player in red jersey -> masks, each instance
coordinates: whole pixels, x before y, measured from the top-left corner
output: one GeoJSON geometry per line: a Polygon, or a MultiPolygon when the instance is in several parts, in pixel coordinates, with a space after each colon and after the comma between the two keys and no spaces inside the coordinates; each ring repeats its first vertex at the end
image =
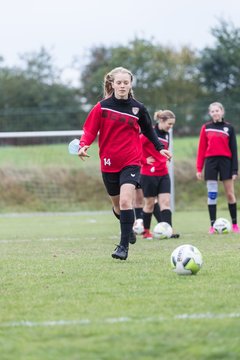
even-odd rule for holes
{"type": "MultiPolygon", "coordinates": [[[[155,200],[157,197],[161,212],[161,221],[166,222],[172,226],[172,215],[170,203],[171,184],[168,169],[167,158],[158,153],[150,141],[142,133],[141,137],[142,147],[142,154],[141,181],[140,181],[144,196],[143,216],[144,230],[143,239],[152,239],[152,235],[150,231],[151,220],[155,204],[155,200]]],[[[175,114],[169,110],[161,110],[156,112],[155,113],[154,118],[157,122],[154,130],[159,139],[164,145],[165,149],[169,149],[169,130],[175,125],[175,114]]],[[[179,234],[173,234],[173,237],[179,237],[179,234]]]]}
{"type": "Polygon", "coordinates": [[[130,71],[122,67],[118,67],[109,72],[104,79],[104,99],[96,104],[90,112],[86,120],[83,128],[84,132],[80,140],[80,148],[78,154],[81,159],[89,156],[87,151],[99,132],[98,141],[102,175],[104,184],[113,204],[113,211],[115,215],[120,221],[121,237],[119,242],[111,257],[122,260],[127,260],[128,254],[129,240],[133,233],[132,228],[134,221],[133,203],[135,188],[139,183],[141,159],[141,144],[139,135],[141,131],[153,144],[157,151],[167,158],[171,159],[171,154],[158,139],[152,128],[151,119],[145,106],[134,98],[132,88],[133,76],[130,71]]]}
{"type": "Polygon", "coordinates": [[[209,105],[209,114],[212,120],[203,125],[200,132],[199,142],[196,163],[197,172],[196,175],[198,180],[202,180],[202,171],[205,164],[205,173],[204,178],[207,184],[208,198],[208,208],[210,220],[210,226],[209,233],[212,234],[214,233],[213,225],[216,219],[217,209],[218,180],[222,181],[232,222],[232,231],[239,233],[239,228],[237,222],[237,207],[234,189],[234,182],[237,178],[238,174],[238,160],[236,136],[235,131],[233,126],[224,120],[224,108],[222,104],[218,102],[215,102],[209,105]]]}

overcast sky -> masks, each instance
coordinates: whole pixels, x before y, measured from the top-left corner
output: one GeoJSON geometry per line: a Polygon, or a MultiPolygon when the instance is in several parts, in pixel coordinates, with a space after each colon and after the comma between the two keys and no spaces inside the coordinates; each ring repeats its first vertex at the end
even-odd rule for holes
{"type": "Polygon", "coordinates": [[[240,27],[240,0],[123,0],[117,1],[109,0],[9,0],[1,2],[0,41],[0,55],[5,59],[5,64],[10,66],[18,64],[19,55],[28,52],[38,51],[42,45],[53,54],[56,65],[66,68],[71,66],[72,60],[76,57],[84,59],[89,48],[100,45],[106,46],[124,44],[136,37],[140,37],[148,40],[152,38],[157,42],[163,45],[171,45],[177,48],[184,44],[196,49],[201,49],[208,45],[213,45],[214,39],[211,33],[211,28],[219,24],[219,18],[232,22],[236,27],[240,27]]]}

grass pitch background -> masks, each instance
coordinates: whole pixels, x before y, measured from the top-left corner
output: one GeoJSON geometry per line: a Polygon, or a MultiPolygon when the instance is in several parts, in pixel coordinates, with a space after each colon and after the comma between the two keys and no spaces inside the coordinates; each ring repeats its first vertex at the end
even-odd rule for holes
{"type": "MultiPolygon", "coordinates": [[[[111,258],[111,253],[118,242],[119,225],[110,212],[96,212],[60,214],[43,214],[1,215],[0,220],[0,260],[1,272],[0,305],[0,338],[1,360],[27,360],[130,359],[239,359],[240,355],[239,335],[240,331],[240,301],[239,263],[240,237],[236,234],[211,236],[207,234],[208,224],[208,216],[205,212],[174,212],[174,230],[181,232],[181,239],[144,241],[139,236],[136,245],[131,245],[128,260],[123,262],[111,258]],[[185,243],[190,243],[198,247],[202,253],[204,262],[203,267],[196,276],[178,276],[170,270],[170,256],[175,247],[185,243]]],[[[222,211],[218,216],[228,217],[228,213],[222,211]]]]}
{"type": "MultiPolygon", "coordinates": [[[[82,162],[78,157],[68,154],[68,143],[64,144],[44,145],[15,146],[2,146],[0,153],[0,213],[12,212],[57,211],[109,210],[110,205],[109,199],[104,188],[99,168],[98,146],[95,142],[89,149],[90,158],[82,162]]],[[[206,209],[206,187],[204,181],[200,182],[196,180],[195,160],[198,142],[198,137],[174,138],[174,146],[173,159],[175,183],[175,210],[193,210],[206,209]]],[[[218,209],[227,208],[222,186],[219,186],[218,209]]],[[[236,194],[240,193],[240,181],[235,181],[236,194]]]]}

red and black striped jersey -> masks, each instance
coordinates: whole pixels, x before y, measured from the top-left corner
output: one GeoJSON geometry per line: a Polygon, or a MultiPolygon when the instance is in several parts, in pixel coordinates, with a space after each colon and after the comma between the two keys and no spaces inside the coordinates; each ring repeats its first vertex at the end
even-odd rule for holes
{"type": "MultiPolygon", "coordinates": [[[[142,159],[141,174],[149,176],[163,176],[167,174],[168,174],[167,159],[163,156],[157,151],[156,150],[151,142],[143,135],[140,136],[141,139],[142,145],[142,159]],[[148,158],[151,157],[155,160],[152,164],[148,164],[147,162],[147,158],[148,158]]],[[[154,129],[159,139],[163,144],[165,149],[169,149],[169,133],[163,130],[160,130],[157,124],[154,129]]]]}
{"type": "Polygon", "coordinates": [[[197,155],[196,164],[197,171],[200,172],[202,171],[204,165],[205,159],[209,157],[220,156],[229,157],[232,161],[232,173],[237,175],[238,169],[238,163],[237,144],[235,131],[233,126],[229,123],[225,121],[217,122],[210,121],[202,126],[200,133],[197,155]]]}
{"type": "Polygon", "coordinates": [[[158,139],[153,129],[150,116],[144,105],[135,99],[130,97],[126,100],[122,99],[117,99],[114,95],[97,103],[90,112],[83,127],[84,132],[80,140],[80,146],[89,145],[94,141],[98,133],[99,153],[101,164],[101,170],[104,172],[118,172],[127,166],[136,165],[140,166],[141,162],[141,152],[140,131],[152,142],[158,151],[165,147],[158,139]]]}

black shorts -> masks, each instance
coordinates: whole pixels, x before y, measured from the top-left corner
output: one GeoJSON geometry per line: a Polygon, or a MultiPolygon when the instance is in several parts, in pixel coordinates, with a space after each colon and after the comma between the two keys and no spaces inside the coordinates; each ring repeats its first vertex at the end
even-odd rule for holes
{"type": "Polygon", "coordinates": [[[105,187],[107,191],[110,196],[115,196],[120,194],[120,189],[121,185],[126,184],[132,184],[136,186],[134,187],[138,187],[140,182],[140,167],[138,166],[128,166],[124,168],[119,172],[114,173],[102,172],[102,176],[105,187]]]}
{"type": "Polygon", "coordinates": [[[163,193],[170,193],[171,185],[169,174],[168,174],[164,176],[153,176],[141,175],[140,182],[143,191],[144,197],[155,197],[163,193]]]}
{"type": "Polygon", "coordinates": [[[204,177],[206,181],[209,180],[222,180],[220,181],[231,179],[232,177],[232,162],[230,158],[222,156],[213,156],[215,157],[210,157],[206,158],[205,163],[204,177]]]}

